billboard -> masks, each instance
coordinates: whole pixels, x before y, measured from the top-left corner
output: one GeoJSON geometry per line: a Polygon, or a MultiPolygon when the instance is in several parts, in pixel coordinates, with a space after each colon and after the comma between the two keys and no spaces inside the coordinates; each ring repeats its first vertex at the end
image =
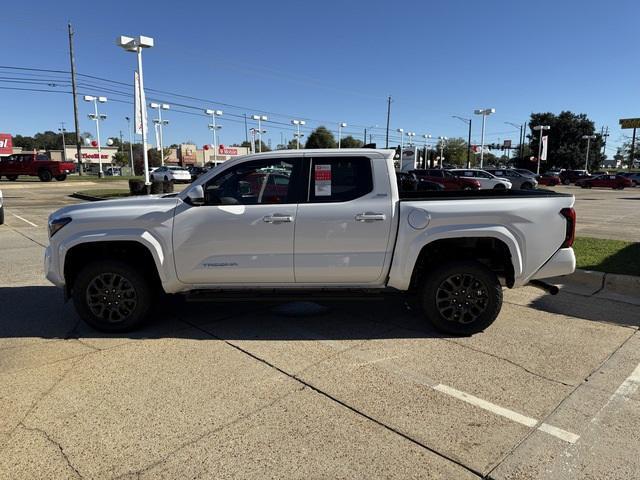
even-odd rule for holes
{"type": "Polygon", "coordinates": [[[0,155],[10,155],[13,153],[12,136],[11,134],[4,133],[0,133],[0,155]]]}

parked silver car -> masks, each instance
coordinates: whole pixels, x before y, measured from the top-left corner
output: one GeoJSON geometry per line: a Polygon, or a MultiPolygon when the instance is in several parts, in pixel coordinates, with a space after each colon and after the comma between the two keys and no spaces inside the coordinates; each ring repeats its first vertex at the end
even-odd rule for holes
{"type": "Polygon", "coordinates": [[[537,187],[538,183],[536,179],[532,177],[524,175],[518,172],[514,169],[484,169],[488,172],[498,177],[508,179],[512,184],[512,189],[531,189],[537,187]]]}

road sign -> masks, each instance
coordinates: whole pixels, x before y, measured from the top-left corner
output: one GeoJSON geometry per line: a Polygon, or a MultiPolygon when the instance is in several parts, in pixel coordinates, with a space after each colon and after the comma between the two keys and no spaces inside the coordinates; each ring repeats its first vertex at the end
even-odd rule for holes
{"type": "Polygon", "coordinates": [[[619,123],[622,129],[639,128],[640,128],[640,118],[629,118],[627,119],[621,119],[620,118],[619,123]]]}

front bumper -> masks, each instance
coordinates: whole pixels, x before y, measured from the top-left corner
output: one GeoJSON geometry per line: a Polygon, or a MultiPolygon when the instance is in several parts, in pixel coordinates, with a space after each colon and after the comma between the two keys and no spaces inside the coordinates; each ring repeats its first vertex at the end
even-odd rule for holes
{"type": "Polygon", "coordinates": [[[529,280],[548,278],[571,274],[575,271],[576,265],[576,260],[573,248],[562,248],[557,251],[529,280]]]}
{"type": "Polygon", "coordinates": [[[46,247],[44,257],[44,270],[45,276],[50,282],[59,287],[64,287],[65,283],[64,278],[60,271],[58,267],[58,258],[53,255],[53,251],[50,245],[46,247]]]}

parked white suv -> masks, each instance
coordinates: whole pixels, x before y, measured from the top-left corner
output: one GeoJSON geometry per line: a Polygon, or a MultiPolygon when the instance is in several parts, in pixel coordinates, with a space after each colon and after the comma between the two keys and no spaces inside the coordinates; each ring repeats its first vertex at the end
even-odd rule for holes
{"type": "Polygon", "coordinates": [[[480,169],[453,169],[449,171],[458,177],[472,178],[479,181],[482,189],[512,189],[512,183],[508,180],[504,178],[500,178],[495,176],[490,173],[480,169]]]}
{"type": "Polygon", "coordinates": [[[189,171],[185,168],[178,166],[165,166],[167,165],[156,168],[152,171],[150,177],[150,181],[171,181],[175,183],[190,183],[192,179],[189,171]]]}

